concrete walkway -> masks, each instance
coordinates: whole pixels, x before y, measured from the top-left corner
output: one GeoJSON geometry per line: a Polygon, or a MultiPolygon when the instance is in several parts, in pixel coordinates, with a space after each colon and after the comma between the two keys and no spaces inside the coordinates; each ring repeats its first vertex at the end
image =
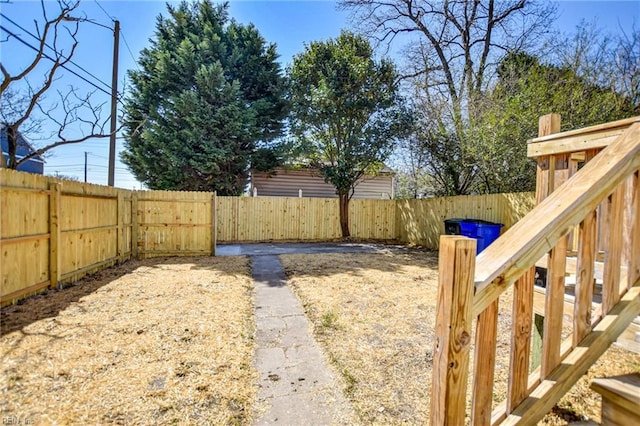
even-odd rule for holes
{"type": "Polygon", "coordinates": [[[387,253],[391,251],[406,251],[410,250],[406,246],[398,245],[386,245],[370,243],[243,243],[241,244],[221,244],[217,245],[216,252],[216,256],[240,256],[245,255],[250,256],[269,255],[292,254],[342,253],[387,253]]]}
{"type": "Polygon", "coordinates": [[[276,254],[264,254],[268,248],[258,244],[265,250],[259,255],[253,252],[253,275],[255,286],[255,301],[257,334],[256,367],[259,373],[258,409],[259,415],[256,425],[314,425],[347,424],[352,417],[350,407],[342,395],[341,388],[336,382],[324,356],[310,333],[309,325],[300,302],[287,286],[281,263],[276,254]]]}

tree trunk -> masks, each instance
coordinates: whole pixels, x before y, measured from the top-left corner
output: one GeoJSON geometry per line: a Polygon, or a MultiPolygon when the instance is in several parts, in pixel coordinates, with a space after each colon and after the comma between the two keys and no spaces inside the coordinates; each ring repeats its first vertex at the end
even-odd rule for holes
{"type": "Polygon", "coordinates": [[[16,158],[18,142],[17,139],[17,133],[14,128],[7,126],[6,128],[7,138],[8,158],[7,163],[7,167],[11,169],[17,169],[17,163],[16,158]]]}
{"type": "Polygon", "coordinates": [[[340,218],[340,224],[343,238],[347,238],[350,237],[349,224],[349,198],[348,194],[339,194],[340,218]]]}

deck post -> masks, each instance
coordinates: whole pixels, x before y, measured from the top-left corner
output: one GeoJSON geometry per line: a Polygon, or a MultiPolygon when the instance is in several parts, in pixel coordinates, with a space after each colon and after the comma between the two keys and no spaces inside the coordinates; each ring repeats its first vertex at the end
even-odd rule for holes
{"type": "MultiPolygon", "coordinates": [[[[537,159],[536,196],[536,204],[541,203],[555,188],[555,183],[556,159],[552,156],[546,155],[541,156],[537,159]]],[[[533,337],[532,348],[531,368],[535,369],[541,364],[542,356],[542,343],[544,339],[544,316],[535,313],[535,332],[533,337]]],[[[539,117],[538,136],[541,137],[561,132],[561,116],[558,114],[548,114],[543,116],[539,117]]]]}
{"type": "Polygon", "coordinates": [[[431,396],[431,425],[463,425],[465,421],[465,407],[470,348],[476,250],[476,240],[460,236],[445,235],[440,237],[439,266],[439,277],[434,351],[433,352],[433,376],[431,396]]]}

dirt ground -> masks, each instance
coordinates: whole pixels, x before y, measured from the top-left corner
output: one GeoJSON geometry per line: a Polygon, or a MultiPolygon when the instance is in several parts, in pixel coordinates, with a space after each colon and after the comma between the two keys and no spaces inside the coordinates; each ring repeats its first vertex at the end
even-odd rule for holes
{"type": "Polygon", "coordinates": [[[251,277],[247,258],[207,258],[179,258],[133,261],[88,277],[69,288],[28,299],[22,304],[2,309],[0,347],[2,358],[0,390],[0,416],[27,424],[243,424],[249,423],[256,390],[257,375],[253,368],[254,332],[251,277]]]}
{"type": "MultiPolygon", "coordinates": [[[[64,289],[28,299],[22,304],[1,309],[0,417],[25,424],[249,424],[257,388],[257,374],[253,368],[254,330],[251,281],[248,258],[243,257],[153,259],[134,261],[98,273],[64,289]]],[[[301,300],[313,325],[314,332],[344,384],[344,392],[353,405],[361,424],[424,424],[428,421],[437,283],[437,253],[409,250],[383,254],[336,254],[286,255],[280,256],[291,286],[301,300]]],[[[587,418],[599,421],[600,397],[588,389],[591,378],[640,370],[640,356],[613,346],[540,424],[559,425],[587,418]]],[[[498,403],[506,394],[511,295],[507,293],[501,300],[494,399],[498,403]]]]}
{"type": "MultiPolygon", "coordinates": [[[[344,392],[352,402],[362,424],[427,424],[429,416],[429,398],[437,289],[437,253],[411,251],[403,254],[352,254],[282,255],[281,259],[290,284],[302,302],[313,325],[315,336],[321,343],[331,362],[346,384],[344,392]]],[[[600,421],[600,396],[589,390],[590,379],[601,376],[621,374],[640,370],[640,356],[613,346],[606,353],[543,420],[540,425],[564,425],[569,421],[590,419],[600,421]]],[[[499,333],[494,399],[496,403],[505,398],[508,378],[510,310],[513,296],[507,293],[500,301],[499,333]]]]}

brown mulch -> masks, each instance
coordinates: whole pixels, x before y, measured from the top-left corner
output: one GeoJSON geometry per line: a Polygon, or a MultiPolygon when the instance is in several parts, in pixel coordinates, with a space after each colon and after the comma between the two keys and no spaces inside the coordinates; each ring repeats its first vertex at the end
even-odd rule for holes
{"type": "Polygon", "coordinates": [[[156,259],[132,261],[85,278],[72,287],[27,299],[24,304],[2,308],[0,347],[2,358],[0,392],[0,414],[3,418],[43,424],[243,424],[249,423],[256,392],[257,375],[252,366],[254,328],[250,269],[246,258],[202,258],[156,259]]]}
{"type": "MultiPolygon", "coordinates": [[[[322,345],[334,367],[345,383],[344,393],[352,402],[361,424],[428,424],[437,292],[437,253],[411,250],[403,253],[364,254],[282,255],[281,259],[290,284],[302,302],[313,325],[315,335],[322,345]]],[[[591,378],[640,371],[640,355],[612,346],[605,354],[540,423],[546,425],[564,425],[569,421],[591,419],[599,422],[600,396],[588,388],[591,378]]],[[[494,386],[494,400],[497,404],[506,397],[508,376],[512,294],[508,291],[500,300],[499,331],[496,376],[494,386]]]]}

